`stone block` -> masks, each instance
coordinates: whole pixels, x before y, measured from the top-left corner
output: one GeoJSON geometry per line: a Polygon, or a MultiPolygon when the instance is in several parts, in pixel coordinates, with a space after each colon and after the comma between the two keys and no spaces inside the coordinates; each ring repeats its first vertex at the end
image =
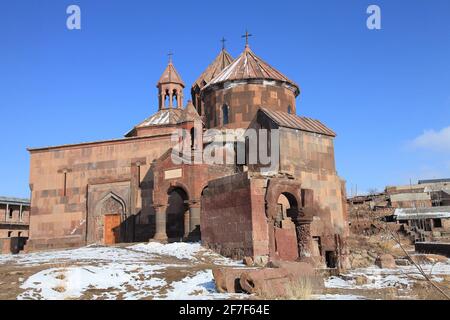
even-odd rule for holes
{"type": "Polygon", "coordinates": [[[247,269],[241,268],[216,268],[212,270],[217,290],[222,293],[231,293],[242,292],[242,289],[240,285],[240,278],[242,274],[247,269]]]}
{"type": "Polygon", "coordinates": [[[396,268],[396,265],[395,260],[393,256],[389,254],[385,254],[378,256],[375,261],[375,266],[376,264],[379,268],[394,269],[396,268]]]}

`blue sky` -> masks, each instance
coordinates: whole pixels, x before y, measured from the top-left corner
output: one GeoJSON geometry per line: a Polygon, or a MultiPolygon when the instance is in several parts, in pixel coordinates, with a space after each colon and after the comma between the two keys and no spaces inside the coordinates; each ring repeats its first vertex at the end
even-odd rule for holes
{"type": "Polygon", "coordinates": [[[235,57],[243,50],[244,42],[241,36],[247,28],[254,35],[250,40],[252,51],[301,85],[302,93],[297,102],[297,113],[320,120],[339,133],[335,143],[338,173],[346,179],[349,192],[357,185],[359,191],[375,188],[382,189],[385,185],[409,183],[409,179],[450,177],[450,0],[412,1],[347,0],[343,1],[182,1],[79,1],[73,0],[5,1],[0,5],[0,104],[2,132],[0,166],[0,195],[28,197],[29,156],[25,148],[122,137],[125,132],[157,110],[157,93],[155,85],[167,62],[167,52],[174,51],[174,63],[188,87],[220,51],[222,35],[227,39],[227,49],[235,57]],[[382,30],[368,30],[366,26],[366,9],[371,4],[380,5],[382,15],[382,30]],[[66,9],[72,3],[81,7],[82,29],[70,31],[66,27],[66,9]]]}

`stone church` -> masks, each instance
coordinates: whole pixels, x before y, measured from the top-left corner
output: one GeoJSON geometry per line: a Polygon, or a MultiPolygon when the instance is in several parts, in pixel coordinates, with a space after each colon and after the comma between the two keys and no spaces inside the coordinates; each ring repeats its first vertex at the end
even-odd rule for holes
{"type": "MultiPolygon", "coordinates": [[[[247,44],[241,54],[235,59],[223,48],[215,59],[191,86],[191,99],[185,104],[185,84],[171,59],[157,83],[158,97],[158,111],[134,127],[122,138],[109,140],[30,149],[30,182],[31,194],[30,237],[26,246],[28,251],[65,247],[75,247],[98,243],[107,245],[124,242],[159,241],[201,241],[203,245],[227,256],[238,259],[249,257],[259,262],[277,259],[288,260],[308,260],[318,266],[334,268],[342,265],[346,252],[347,221],[345,203],[345,183],[336,173],[334,153],[334,132],[319,121],[297,115],[296,100],[301,91],[298,85],[255,54],[247,44]],[[192,156],[200,154],[211,144],[222,147],[208,132],[214,128],[214,135],[222,135],[228,130],[242,128],[279,132],[279,143],[270,152],[278,155],[276,170],[262,171],[261,164],[235,163],[173,162],[174,146],[178,143],[173,138],[173,132],[182,129],[190,132],[192,156]]],[[[251,147],[247,137],[240,137],[232,146],[235,150],[241,143],[246,153],[251,147]]]]}

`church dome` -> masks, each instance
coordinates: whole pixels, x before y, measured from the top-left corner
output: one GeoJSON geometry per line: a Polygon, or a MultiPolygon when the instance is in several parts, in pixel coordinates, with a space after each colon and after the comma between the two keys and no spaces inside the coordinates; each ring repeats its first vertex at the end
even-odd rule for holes
{"type": "Polygon", "coordinates": [[[295,93],[296,97],[300,92],[299,86],[280,72],[257,56],[250,48],[248,45],[245,49],[238,58],[237,58],[229,65],[213,78],[203,89],[207,91],[207,88],[216,86],[228,82],[240,82],[248,80],[270,80],[279,82],[290,88],[295,93]]]}
{"type": "Polygon", "coordinates": [[[209,64],[205,71],[204,70],[194,83],[191,88],[191,94],[194,105],[200,115],[202,115],[204,111],[203,104],[201,97],[201,90],[216,76],[225,68],[230,65],[233,61],[232,57],[223,47],[220,53],[216,57],[213,62],[209,64]]]}
{"type": "Polygon", "coordinates": [[[193,90],[197,87],[200,89],[206,85],[224,69],[232,63],[233,59],[231,55],[224,49],[222,49],[215,59],[197,79],[192,86],[193,90]]]}

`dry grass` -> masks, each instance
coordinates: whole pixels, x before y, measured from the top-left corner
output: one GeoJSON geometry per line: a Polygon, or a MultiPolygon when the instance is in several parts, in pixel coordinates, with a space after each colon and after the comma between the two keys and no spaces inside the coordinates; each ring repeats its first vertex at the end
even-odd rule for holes
{"type": "Polygon", "coordinates": [[[313,292],[313,284],[309,278],[299,278],[294,280],[290,279],[284,284],[284,294],[281,295],[279,292],[272,287],[270,285],[263,289],[257,290],[256,294],[259,298],[271,300],[275,299],[280,300],[310,300],[313,292]]]}
{"type": "Polygon", "coordinates": [[[287,285],[286,286],[286,295],[287,293],[286,299],[293,300],[310,300],[313,292],[313,286],[310,279],[308,278],[300,278],[298,279],[289,281],[287,285]]]}
{"type": "Polygon", "coordinates": [[[64,280],[66,278],[65,274],[60,274],[55,277],[55,278],[60,280],[64,280]]]}
{"type": "Polygon", "coordinates": [[[63,286],[58,286],[51,289],[57,292],[61,293],[66,291],[66,288],[63,286]]]}
{"type": "MultiPolygon", "coordinates": [[[[61,262],[63,263],[58,263],[53,265],[54,268],[58,269],[57,274],[55,278],[59,280],[61,280],[61,284],[56,287],[52,288],[53,290],[57,292],[62,293],[66,292],[67,288],[67,279],[66,274],[67,270],[70,265],[66,262],[61,262]]],[[[66,298],[67,297],[63,298],[66,299],[66,298]]]]}

